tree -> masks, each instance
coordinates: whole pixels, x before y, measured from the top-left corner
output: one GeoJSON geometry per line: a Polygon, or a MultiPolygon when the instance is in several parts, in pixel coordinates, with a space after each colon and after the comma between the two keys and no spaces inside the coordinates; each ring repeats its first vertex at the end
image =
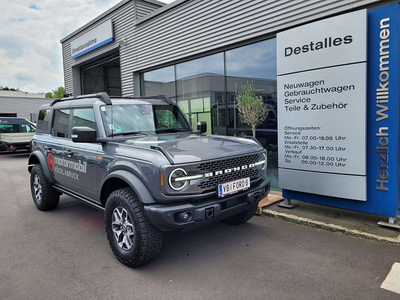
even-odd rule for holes
{"type": "Polygon", "coordinates": [[[267,118],[269,110],[270,110],[267,106],[263,104],[263,100],[261,96],[256,96],[254,88],[252,81],[251,83],[247,82],[247,84],[242,87],[242,91],[237,94],[236,98],[238,111],[241,119],[243,123],[250,125],[252,129],[253,137],[255,137],[255,131],[256,127],[262,123],[267,118]]]}
{"type": "Polygon", "coordinates": [[[0,85],[0,90],[11,91],[20,91],[19,88],[10,88],[7,86],[4,87],[0,85]]]}
{"type": "Polygon", "coordinates": [[[61,86],[56,89],[55,89],[51,92],[46,93],[45,96],[47,98],[60,98],[64,97],[65,93],[65,88],[61,86]]]}

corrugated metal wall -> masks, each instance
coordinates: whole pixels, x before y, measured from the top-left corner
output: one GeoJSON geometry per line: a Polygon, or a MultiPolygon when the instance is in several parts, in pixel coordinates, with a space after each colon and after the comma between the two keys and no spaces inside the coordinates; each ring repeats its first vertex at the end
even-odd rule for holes
{"type": "Polygon", "coordinates": [[[360,0],[356,1],[340,0],[293,0],[285,1],[263,0],[189,0],[178,7],[137,25],[136,32],[137,46],[137,54],[132,71],[138,71],[215,49],[261,36],[272,34],[287,28],[323,17],[346,11],[378,1],[374,0],[360,0]]]}
{"type": "Polygon", "coordinates": [[[145,2],[139,0],[138,2],[137,0],[136,11],[136,19],[139,19],[158,9],[160,7],[151,3],[145,2]]]}
{"type": "Polygon", "coordinates": [[[73,62],[71,58],[71,51],[70,42],[66,42],[62,43],[62,56],[63,62],[64,80],[64,84],[66,93],[69,94],[73,93],[73,83],[72,68],[72,64],[73,62]]]}
{"type": "MultiPolygon", "coordinates": [[[[121,78],[122,90],[122,96],[128,96],[133,95],[133,74],[132,70],[135,59],[136,47],[137,40],[135,32],[135,21],[134,15],[127,16],[129,20],[130,27],[128,31],[125,31],[124,35],[128,43],[120,47],[121,78]]],[[[133,4],[138,18],[155,10],[160,7],[150,3],[142,1],[134,1],[133,4]]],[[[117,19],[114,21],[119,22],[119,20],[117,19]]]]}
{"type": "MultiPolygon", "coordinates": [[[[66,93],[73,93],[73,84],[72,67],[83,63],[111,51],[116,51],[120,48],[121,76],[122,83],[128,83],[123,86],[124,94],[133,94],[132,73],[128,68],[131,68],[130,57],[135,56],[133,55],[134,49],[134,34],[136,1],[127,1],[126,3],[108,15],[94,23],[75,36],[63,41],[62,46],[63,55],[64,77],[66,93]],[[71,58],[71,48],[70,44],[72,40],[84,34],[109,19],[112,19],[113,23],[114,41],[102,47],[80,57],[75,60],[71,58]],[[118,41],[123,37],[125,37],[127,44],[121,47],[120,47],[118,41]]],[[[138,16],[141,16],[155,10],[160,7],[150,3],[138,1],[138,16]]]]}
{"type": "MultiPolygon", "coordinates": [[[[134,1],[120,8],[106,18],[113,18],[116,41],[123,36],[127,39],[127,44],[120,47],[122,91],[123,95],[133,95],[133,72],[141,71],[163,65],[231,45],[262,36],[271,36],[282,30],[320,18],[355,9],[377,2],[385,3],[389,1],[369,0],[223,0],[189,0],[161,14],[142,22],[139,18],[135,27],[134,22],[134,15],[143,16],[155,9],[156,5],[144,1],[138,0],[136,6],[134,1]]],[[[70,46],[65,42],[63,46],[66,92],[72,90],[72,62],[65,54],[70,46]]],[[[113,43],[78,59],[75,63],[91,58],[107,51],[116,45],[113,43]]],[[[96,23],[82,33],[97,25],[96,23]]]]}
{"type": "Polygon", "coordinates": [[[119,47],[118,41],[128,32],[133,31],[133,16],[135,15],[134,2],[130,1],[101,20],[96,22],[81,32],[73,38],[71,38],[63,42],[63,58],[65,82],[66,93],[73,93],[72,67],[87,61],[95,57],[116,49],[119,47]],[[110,19],[113,20],[114,41],[89,53],[79,57],[75,60],[71,58],[71,48],[70,44],[72,40],[84,34],[100,24],[110,19]]]}

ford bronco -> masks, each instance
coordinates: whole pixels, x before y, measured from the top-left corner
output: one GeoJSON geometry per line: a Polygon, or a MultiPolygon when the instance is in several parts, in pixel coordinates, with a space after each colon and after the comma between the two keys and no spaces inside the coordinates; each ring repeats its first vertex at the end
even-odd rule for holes
{"type": "Polygon", "coordinates": [[[242,224],[254,216],[259,201],[269,194],[270,182],[266,175],[267,163],[267,152],[254,138],[240,138],[205,134],[207,123],[199,122],[197,131],[193,131],[187,119],[177,105],[164,96],[148,97],[125,97],[111,98],[105,93],[94,94],[58,99],[40,108],[37,129],[32,141],[32,152],[29,158],[30,183],[33,200],[37,208],[44,211],[56,208],[61,194],[70,196],[103,211],[106,233],[111,249],[119,261],[130,267],[137,267],[155,258],[162,248],[163,231],[182,230],[205,225],[220,220],[230,224],[242,224]]]}

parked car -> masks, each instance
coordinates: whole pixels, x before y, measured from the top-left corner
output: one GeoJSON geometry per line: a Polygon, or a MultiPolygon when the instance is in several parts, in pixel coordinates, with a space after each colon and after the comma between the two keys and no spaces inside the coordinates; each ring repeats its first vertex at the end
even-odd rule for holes
{"type": "Polygon", "coordinates": [[[14,152],[18,150],[26,150],[30,151],[30,142],[36,130],[36,126],[28,120],[24,118],[10,117],[0,117],[0,149],[6,150],[14,152]]]}

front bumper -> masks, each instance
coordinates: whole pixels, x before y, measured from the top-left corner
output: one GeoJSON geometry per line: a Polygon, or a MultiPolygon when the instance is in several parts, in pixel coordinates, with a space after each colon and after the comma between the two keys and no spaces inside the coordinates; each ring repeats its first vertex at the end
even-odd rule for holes
{"type": "Polygon", "coordinates": [[[264,178],[256,183],[256,185],[252,186],[247,190],[233,195],[222,198],[215,196],[207,198],[198,203],[172,204],[164,204],[148,205],[144,207],[147,215],[153,225],[162,231],[183,230],[198,227],[224,219],[237,214],[252,207],[265,197],[267,196],[270,190],[270,179],[264,178]],[[190,217],[187,221],[183,221],[180,216],[185,213],[189,213],[190,217]]]}

